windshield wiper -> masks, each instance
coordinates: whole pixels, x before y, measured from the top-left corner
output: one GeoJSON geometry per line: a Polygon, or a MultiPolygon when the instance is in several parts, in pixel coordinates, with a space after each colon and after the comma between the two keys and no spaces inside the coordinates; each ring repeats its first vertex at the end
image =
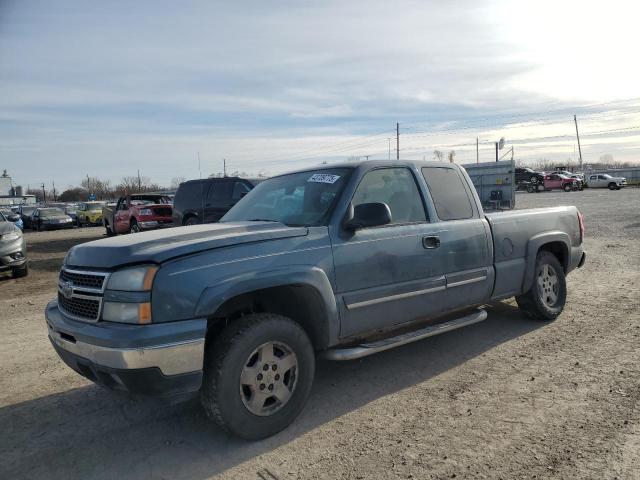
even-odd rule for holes
{"type": "Polygon", "coordinates": [[[267,219],[261,219],[257,218],[259,219],[251,219],[246,221],[257,221],[270,222],[281,223],[281,222],[277,220],[267,219]]]}

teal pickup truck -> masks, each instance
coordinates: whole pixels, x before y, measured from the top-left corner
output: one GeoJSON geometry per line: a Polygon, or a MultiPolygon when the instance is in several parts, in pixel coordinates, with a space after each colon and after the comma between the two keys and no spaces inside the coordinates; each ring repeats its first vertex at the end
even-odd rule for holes
{"type": "Polygon", "coordinates": [[[207,414],[224,429],[249,439],[265,438],[287,427],[302,410],[312,386],[317,355],[332,360],[356,359],[486,319],[484,304],[514,296],[525,316],[551,322],[563,311],[567,293],[565,276],[585,262],[583,219],[575,207],[558,207],[485,214],[466,171],[452,163],[407,161],[374,161],[324,166],[273,177],[257,185],[216,224],[182,227],[104,239],[75,246],[68,252],[58,279],[58,296],[45,307],[49,338],[61,358],[78,373],[107,388],[145,395],[171,396],[197,394],[207,414]]]}

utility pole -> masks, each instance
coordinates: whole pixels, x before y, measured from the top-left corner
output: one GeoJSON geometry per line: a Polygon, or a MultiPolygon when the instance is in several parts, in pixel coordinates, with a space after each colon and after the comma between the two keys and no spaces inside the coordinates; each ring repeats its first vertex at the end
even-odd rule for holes
{"type": "Polygon", "coordinates": [[[389,136],[388,141],[388,160],[390,160],[391,150],[391,139],[389,136]]]}
{"type": "Polygon", "coordinates": [[[479,162],[479,139],[477,136],[476,141],[476,147],[477,161],[477,165],[479,162]]]}
{"type": "Polygon", "coordinates": [[[55,181],[52,181],[53,189],[54,202],[57,202],[57,199],[55,185],[55,181]]]}
{"type": "Polygon", "coordinates": [[[498,156],[499,154],[499,142],[495,142],[495,154],[496,162],[500,161],[499,160],[498,156]]]}
{"type": "Polygon", "coordinates": [[[226,177],[227,177],[226,164],[226,159],[223,158],[223,176],[226,177]]]}
{"type": "Polygon", "coordinates": [[[46,198],[45,185],[46,184],[42,183],[43,200],[43,203],[46,203],[46,198]]]}
{"type": "Polygon", "coordinates": [[[580,169],[582,170],[583,159],[582,158],[580,141],[578,128],[577,119],[576,115],[574,115],[574,121],[576,129],[577,140],[579,152],[579,161],[580,169]]]}
{"type": "Polygon", "coordinates": [[[201,163],[200,158],[199,151],[197,152],[198,164],[199,176],[200,180],[202,178],[201,167],[201,163]]]}
{"type": "Polygon", "coordinates": [[[397,123],[396,128],[396,132],[397,148],[397,152],[396,159],[399,160],[399,123],[397,123]]]}
{"type": "Polygon", "coordinates": [[[138,180],[138,192],[141,192],[141,180],[139,168],[137,172],[138,180]]]}

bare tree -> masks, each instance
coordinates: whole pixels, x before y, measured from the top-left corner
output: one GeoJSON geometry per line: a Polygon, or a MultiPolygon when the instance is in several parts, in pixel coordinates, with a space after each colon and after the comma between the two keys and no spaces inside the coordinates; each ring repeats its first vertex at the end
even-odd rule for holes
{"type": "Polygon", "coordinates": [[[433,153],[434,159],[438,161],[443,161],[444,155],[442,151],[435,149],[433,153]]]}
{"type": "Polygon", "coordinates": [[[448,154],[448,159],[450,163],[454,163],[456,152],[453,150],[451,150],[448,154]]]}
{"type": "Polygon", "coordinates": [[[178,188],[180,184],[184,182],[186,180],[185,177],[175,177],[171,179],[170,189],[172,189],[173,190],[178,188]]]}

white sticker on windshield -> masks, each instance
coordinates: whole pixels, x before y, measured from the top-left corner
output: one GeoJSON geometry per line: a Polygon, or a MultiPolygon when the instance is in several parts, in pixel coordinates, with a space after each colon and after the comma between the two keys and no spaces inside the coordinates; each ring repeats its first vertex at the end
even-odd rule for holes
{"type": "Polygon", "coordinates": [[[336,182],[340,177],[341,176],[329,174],[322,174],[316,173],[318,174],[313,174],[308,180],[308,182],[323,183],[332,184],[336,182]]]}

